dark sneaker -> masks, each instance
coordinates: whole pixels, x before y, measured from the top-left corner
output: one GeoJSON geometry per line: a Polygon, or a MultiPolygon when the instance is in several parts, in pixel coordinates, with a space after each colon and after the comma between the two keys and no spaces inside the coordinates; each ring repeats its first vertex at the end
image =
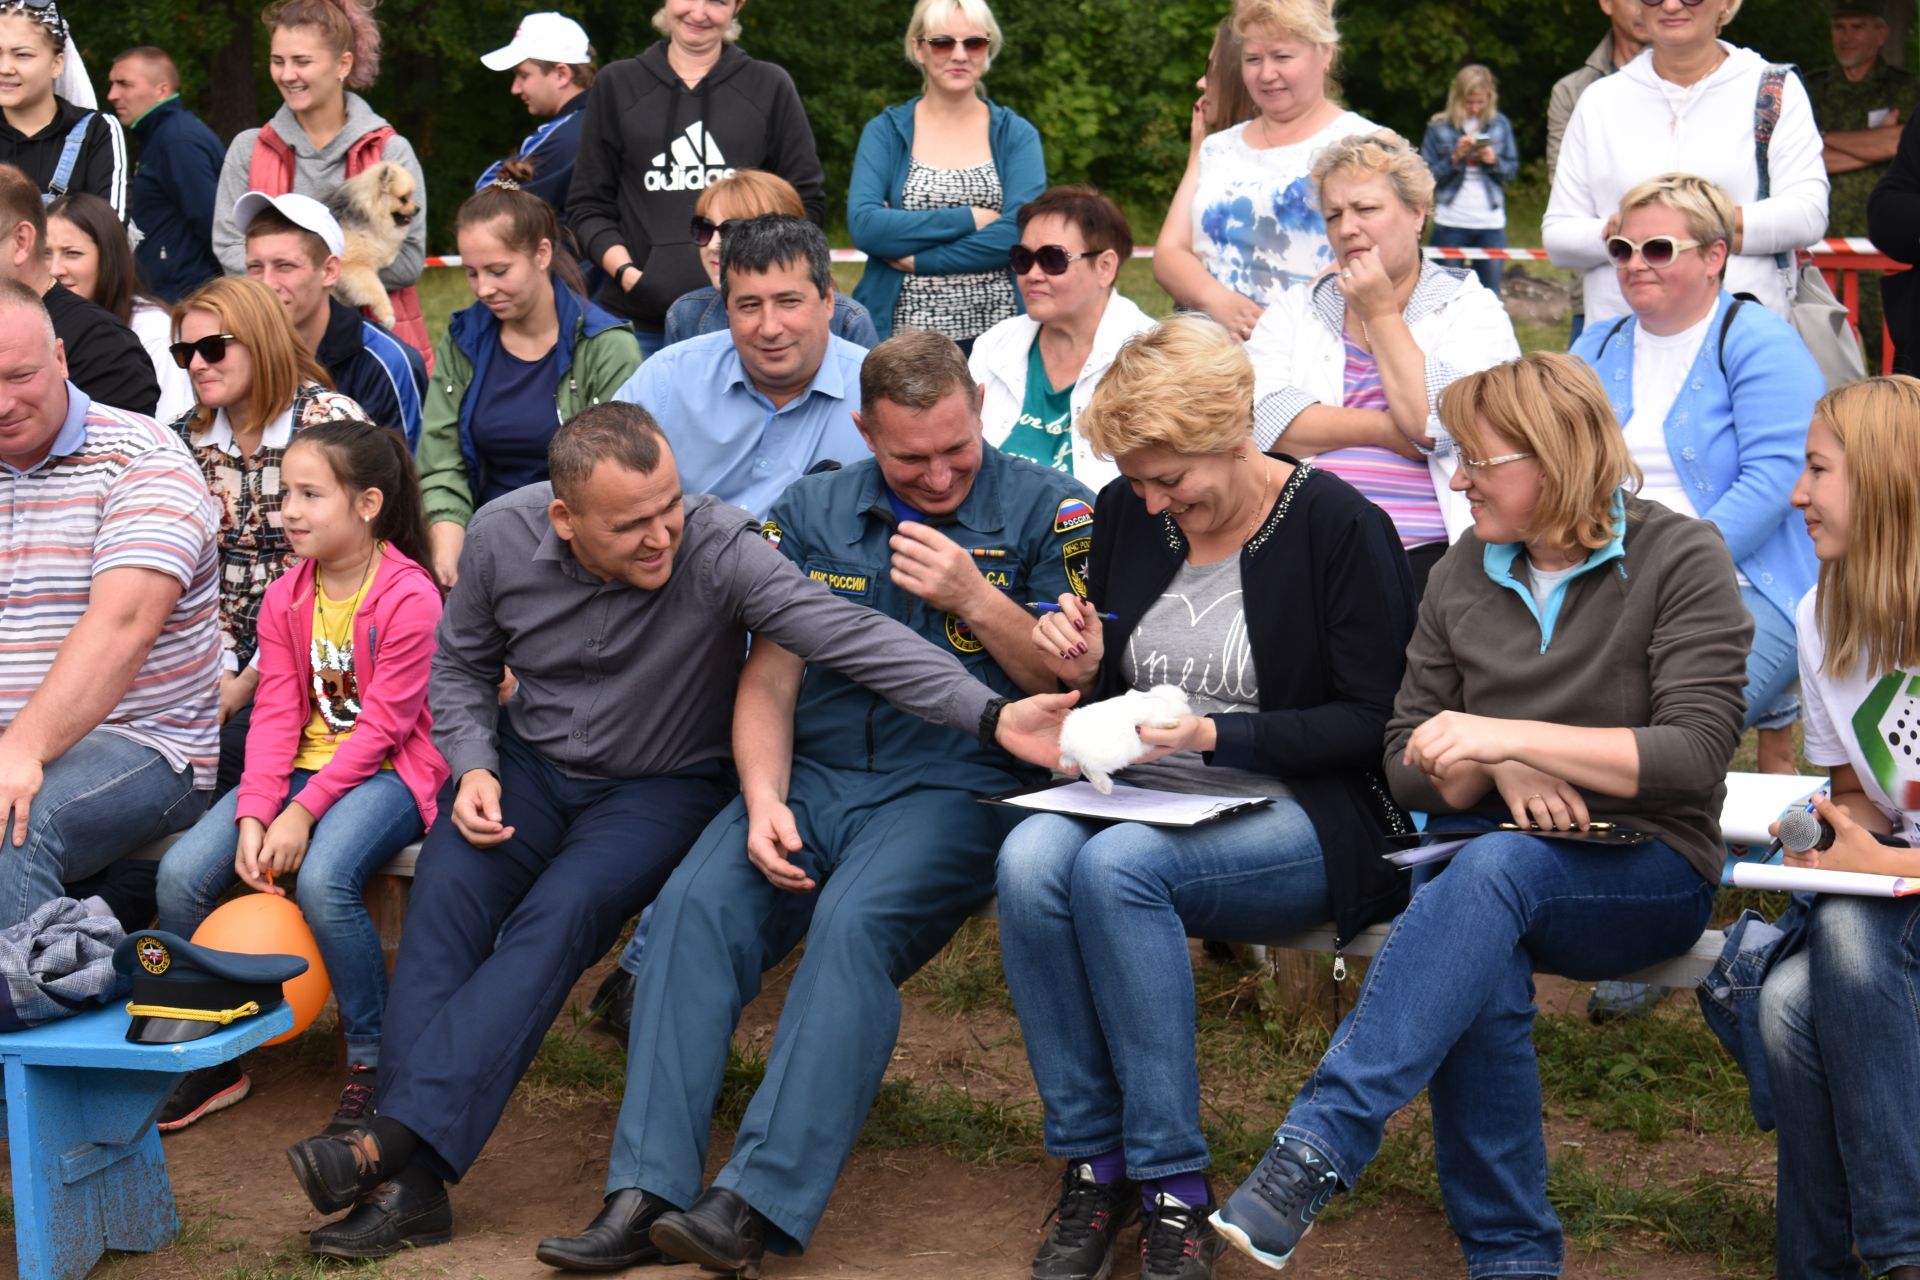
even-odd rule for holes
{"type": "Polygon", "coordinates": [[[614,970],[600,985],[595,992],[589,1006],[592,1016],[599,1019],[610,1034],[616,1037],[624,1044],[629,1039],[631,1014],[635,996],[636,978],[617,966],[614,970]]]}
{"type": "Polygon", "coordinates": [[[653,1222],[648,1236],[668,1258],[697,1264],[711,1271],[756,1275],[764,1252],[767,1219],[733,1190],[710,1186],[687,1210],[665,1212],[653,1222]]]}
{"type": "Polygon", "coordinates": [[[1192,1208],[1162,1191],[1143,1223],[1140,1238],[1141,1265],[1139,1273],[1141,1280],[1212,1280],[1216,1261],[1226,1245],[1206,1216],[1211,1204],[1192,1208]]]}
{"type": "Polygon", "coordinates": [[[653,1222],[674,1207],[667,1202],[639,1188],[621,1189],[606,1197],[601,1210],[583,1232],[572,1236],[555,1236],[542,1239],[536,1250],[536,1258],[550,1266],[569,1271],[601,1272],[621,1271],[630,1267],[665,1261],[659,1248],[652,1243],[649,1234],[653,1222]]]}
{"type": "Polygon", "coordinates": [[[1140,1204],[1137,1184],[1123,1179],[1105,1185],[1096,1183],[1091,1165],[1073,1162],[1064,1173],[1058,1201],[1049,1219],[1050,1230],[1035,1256],[1031,1273],[1034,1280],[1105,1280],[1111,1268],[1114,1245],[1119,1233],[1138,1216],[1140,1204]]]}
{"type": "Polygon", "coordinates": [[[348,1259],[369,1259],[387,1257],[405,1248],[415,1248],[447,1243],[452,1239],[452,1217],[448,1197],[443,1186],[415,1188],[407,1179],[395,1179],[381,1183],[340,1220],[315,1229],[309,1236],[309,1251],[316,1255],[348,1259]]]}
{"type": "Polygon", "coordinates": [[[373,1104],[376,1069],[370,1066],[349,1067],[348,1080],[343,1089],[333,1118],[322,1132],[328,1135],[337,1135],[362,1126],[376,1114],[373,1104]]]}
{"type": "Polygon", "coordinates": [[[250,1079],[236,1061],[185,1073],[160,1112],[155,1125],[160,1132],[169,1133],[183,1129],[212,1113],[235,1105],[247,1097],[250,1091],[250,1079]]]}
{"type": "Polygon", "coordinates": [[[1327,1158],[1307,1143],[1278,1136],[1253,1173],[1209,1220],[1230,1245],[1271,1269],[1283,1268],[1329,1199],[1341,1187],[1338,1177],[1327,1158]]]}

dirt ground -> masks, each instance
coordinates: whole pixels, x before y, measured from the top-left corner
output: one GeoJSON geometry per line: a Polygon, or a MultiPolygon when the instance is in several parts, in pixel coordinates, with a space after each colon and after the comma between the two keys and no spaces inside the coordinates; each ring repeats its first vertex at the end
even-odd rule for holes
{"type": "MultiPolygon", "coordinates": [[[[314,1267],[305,1252],[305,1234],[324,1220],[308,1206],[288,1171],[281,1149],[324,1123],[340,1077],[311,1063],[312,1054],[270,1049],[249,1060],[255,1087],[248,1101],[166,1140],[184,1227],[181,1243],[156,1255],[113,1255],[94,1274],[121,1280],[341,1276],[551,1278],[558,1274],[534,1260],[533,1249],[543,1235],[578,1230],[597,1212],[616,1110],[613,1102],[518,1095],[470,1177],[452,1191],[457,1239],[371,1268],[314,1267]]],[[[1034,1162],[980,1168],[927,1147],[856,1152],[809,1252],[797,1258],[769,1258],[763,1274],[772,1278],[1024,1277],[1057,1184],[1056,1166],[1034,1162]]],[[[1465,1268],[1441,1214],[1410,1196],[1396,1196],[1317,1229],[1291,1273],[1328,1280],[1462,1276],[1465,1268]]],[[[933,1011],[924,996],[910,996],[891,1074],[1030,1103],[1033,1089],[1010,1013],[988,1008],[959,1018],[933,1011]]],[[[1590,1163],[1670,1178],[1765,1156],[1681,1139],[1648,1145],[1571,1120],[1549,1122],[1550,1148],[1579,1148],[1590,1163]]],[[[1604,1251],[1575,1252],[1565,1274],[1578,1279],[1706,1280],[1724,1275],[1711,1258],[1671,1253],[1629,1234],[1604,1251]]],[[[786,986],[781,972],[746,1014],[740,1042],[764,1051],[786,986]]],[[[1544,981],[1542,1008],[1570,1007],[1582,993],[1544,981]]],[[[1218,1271],[1225,1280],[1267,1275],[1263,1270],[1230,1254],[1218,1271]]],[[[573,999],[584,1006],[610,961],[583,977],[573,999]]],[[[0,1274],[12,1274],[11,1232],[0,1232],[0,1274]]],[[[1138,1273],[1130,1246],[1113,1273],[1122,1280],[1138,1273]]],[[[712,1167],[724,1162],[732,1135],[716,1134],[712,1167]]],[[[701,1275],[691,1268],[643,1269],[634,1276],[701,1275]]]]}

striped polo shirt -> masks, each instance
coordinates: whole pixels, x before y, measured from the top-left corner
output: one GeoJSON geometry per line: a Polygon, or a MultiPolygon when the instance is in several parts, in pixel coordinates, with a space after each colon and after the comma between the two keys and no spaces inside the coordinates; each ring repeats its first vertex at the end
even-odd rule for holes
{"type": "Polygon", "coordinates": [[[94,403],[69,381],[68,412],[47,458],[23,471],[0,462],[0,686],[0,726],[9,725],[39,688],[65,639],[88,608],[92,578],[111,569],[140,568],[163,573],[180,583],[182,594],[127,691],[98,728],[155,750],[177,771],[192,765],[196,787],[211,787],[216,776],[220,658],[215,535],[220,515],[198,467],[175,435],[145,417],[94,403]]]}
{"type": "MultiPolygon", "coordinates": [[[[1340,476],[1389,514],[1406,549],[1446,541],[1445,523],[1428,463],[1423,459],[1409,459],[1382,446],[1355,446],[1325,452],[1314,459],[1315,465],[1340,476]]],[[[1345,357],[1343,408],[1388,411],[1389,405],[1376,359],[1342,330],[1345,357]]]]}

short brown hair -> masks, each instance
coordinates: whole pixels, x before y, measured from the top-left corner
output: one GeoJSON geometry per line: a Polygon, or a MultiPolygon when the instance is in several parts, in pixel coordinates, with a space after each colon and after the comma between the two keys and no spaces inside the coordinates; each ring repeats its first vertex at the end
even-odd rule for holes
{"type": "Polygon", "coordinates": [[[625,401],[605,401],[582,410],[558,429],[549,444],[548,459],[549,474],[555,495],[571,505],[601,461],[611,461],[625,469],[651,475],[671,452],[659,424],[645,408],[625,401]]]}
{"type": "Polygon", "coordinates": [[[37,250],[45,254],[47,242],[47,227],[45,206],[39,186],[18,167],[0,162],[0,220],[5,221],[0,236],[10,235],[13,229],[23,222],[31,225],[35,233],[37,250]]]}
{"type": "Polygon", "coordinates": [[[1244,348],[1216,321],[1201,313],[1178,313],[1123,343],[1077,424],[1096,452],[1111,458],[1146,448],[1161,448],[1187,456],[1218,453],[1252,444],[1254,372],[1244,348]]]}
{"type": "Polygon", "coordinates": [[[693,209],[696,216],[708,216],[716,201],[723,196],[736,208],[735,218],[743,219],[773,214],[802,219],[807,215],[801,197],[791,183],[776,174],[756,169],[738,169],[729,176],[703,188],[693,209]]]}
{"type": "Polygon", "coordinates": [[[1563,353],[1533,352],[1517,360],[1465,376],[1449,386],[1440,397],[1439,416],[1461,452],[1482,458],[1487,456],[1485,429],[1493,430],[1519,450],[1533,454],[1542,472],[1542,486],[1531,532],[1561,547],[1603,548],[1615,538],[1613,501],[1623,484],[1638,488],[1643,477],[1627,448],[1625,436],[1595,372],[1582,360],[1563,353]]]}
{"type": "Polygon", "coordinates": [[[528,59],[545,73],[550,73],[557,68],[564,66],[571,72],[571,82],[577,89],[584,90],[590,88],[597,74],[596,66],[593,60],[597,55],[590,45],[588,51],[589,61],[585,63],[564,63],[538,59],[528,59]]]}
{"type": "Polygon", "coordinates": [[[180,75],[176,64],[166,50],[156,46],[148,45],[129,48],[118,55],[109,67],[132,58],[138,58],[159,69],[156,78],[171,86],[177,93],[180,86],[180,75]]]}
{"type": "Polygon", "coordinates": [[[1122,266],[1132,257],[1133,237],[1126,216],[1116,203],[1095,187],[1083,183],[1051,187],[1021,207],[1017,216],[1017,227],[1023,233],[1034,218],[1053,215],[1077,227],[1089,252],[1096,255],[1108,250],[1114,250],[1122,266]]]}
{"type": "Polygon", "coordinates": [[[269,206],[260,210],[248,224],[244,238],[249,243],[258,236],[289,233],[296,233],[305,247],[314,266],[321,266],[331,254],[331,249],[321,236],[296,223],[274,207],[269,206]]]}
{"type": "Polygon", "coordinates": [[[862,364],[860,376],[861,404],[868,413],[880,401],[919,411],[928,410],[959,388],[973,403],[979,393],[966,360],[956,343],[944,334],[929,330],[903,329],[870,350],[862,364]]]}

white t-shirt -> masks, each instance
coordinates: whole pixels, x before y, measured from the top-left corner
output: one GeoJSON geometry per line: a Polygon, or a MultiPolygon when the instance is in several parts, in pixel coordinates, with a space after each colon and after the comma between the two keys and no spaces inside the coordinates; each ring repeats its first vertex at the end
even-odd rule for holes
{"type": "Polygon", "coordinates": [[[1920,845],[1920,795],[1908,795],[1909,788],[1920,785],[1920,673],[1900,670],[1881,676],[1857,669],[1845,679],[1836,679],[1821,669],[1825,658],[1824,639],[1817,628],[1817,588],[1802,598],[1797,613],[1797,635],[1805,736],[1804,751],[1809,762],[1827,769],[1841,764],[1852,766],[1870,800],[1894,821],[1894,833],[1920,845]]]}
{"type": "Polygon", "coordinates": [[[1325,146],[1349,135],[1375,131],[1379,126],[1352,112],[1344,112],[1322,130],[1297,144],[1257,149],[1247,144],[1246,132],[1258,119],[1207,136],[1201,144],[1199,170],[1193,200],[1191,238],[1195,253],[1214,279],[1266,308],[1280,291],[1305,285],[1335,262],[1309,174],[1314,159],[1325,146]]]}
{"type": "Polygon", "coordinates": [[[1585,565],[1584,559],[1561,569],[1550,571],[1541,569],[1529,560],[1527,566],[1528,584],[1538,612],[1544,614],[1549,599],[1557,588],[1585,565]]]}
{"type": "MultiPolygon", "coordinates": [[[[1505,210],[1495,203],[1491,181],[1483,165],[1462,163],[1463,180],[1451,199],[1439,204],[1433,217],[1438,225],[1471,230],[1492,230],[1505,228],[1505,210]]],[[[1463,131],[1464,135],[1478,135],[1482,126],[1478,120],[1470,118],[1464,122],[1463,131]]]]}
{"type": "Polygon", "coordinates": [[[1711,310],[1698,323],[1672,336],[1652,334],[1643,325],[1635,324],[1632,379],[1633,411],[1624,429],[1629,452],[1644,474],[1645,482],[1638,496],[1657,502],[1682,515],[1696,516],[1701,514],[1673,464],[1665,434],[1665,424],[1674,401],[1690,372],[1716,313],[1711,310]]]}

